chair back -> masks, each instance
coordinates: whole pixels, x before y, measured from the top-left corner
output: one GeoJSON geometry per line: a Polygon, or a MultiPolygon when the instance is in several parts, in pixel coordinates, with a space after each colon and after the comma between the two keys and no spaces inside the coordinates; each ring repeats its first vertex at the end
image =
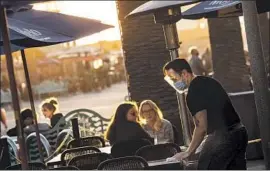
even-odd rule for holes
{"type": "Polygon", "coordinates": [[[0,138],[2,139],[6,138],[7,140],[9,152],[10,158],[10,164],[13,165],[17,164],[18,162],[17,163],[18,155],[18,150],[15,142],[8,136],[5,135],[0,138]]]}
{"type": "Polygon", "coordinates": [[[52,168],[48,170],[79,170],[77,167],[73,166],[61,166],[63,167],[52,168]]]}
{"type": "Polygon", "coordinates": [[[157,160],[166,159],[166,158],[174,156],[177,153],[181,152],[181,150],[179,146],[173,143],[165,143],[167,144],[163,144],[151,145],[145,146],[141,148],[136,152],[136,156],[139,156],[143,158],[147,161],[153,161],[157,160]]]}
{"type": "MultiPolygon", "coordinates": [[[[29,134],[26,139],[26,144],[28,151],[29,161],[34,162],[40,162],[40,154],[38,149],[36,133],[35,132],[30,134],[29,134]]],[[[44,158],[46,158],[51,155],[51,147],[47,139],[41,134],[40,133],[40,137],[42,149],[43,154],[42,154],[44,158]]]]}
{"type": "Polygon", "coordinates": [[[143,170],[148,167],[148,163],[142,158],[137,156],[125,156],[127,157],[123,157],[107,160],[103,162],[98,166],[98,170],[143,170]]]}
{"type": "Polygon", "coordinates": [[[62,130],[67,129],[70,127],[67,124],[67,122],[64,117],[62,117],[53,128],[47,131],[42,132],[42,135],[44,135],[48,141],[50,145],[52,150],[54,151],[57,147],[57,142],[58,136],[62,130]]]}
{"type": "Polygon", "coordinates": [[[102,138],[98,136],[93,136],[91,137],[85,137],[78,139],[80,140],[74,140],[76,139],[71,140],[68,144],[68,148],[70,148],[68,149],[73,148],[87,146],[91,146],[99,148],[101,147],[105,147],[105,140],[102,138]]]}
{"type": "Polygon", "coordinates": [[[86,154],[98,153],[101,152],[98,148],[90,146],[86,146],[84,147],[74,148],[65,150],[61,155],[61,160],[63,163],[67,163],[73,158],[77,156],[83,155],[86,154]]]}
{"type": "Polygon", "coordinates": [[[151,145],[153,144],[148,140],[144,139],[139,139],[137,140],[131,140],[118,142],[113,145],[111,149],[111,155],[115,158],[128,156],[132,156],[135,155],[136,151],[142,147],[144,146],[151,145]]]}
{"type": "Polygon", "coordinates": [[[70,129],[66,129],[62,130],[57,136],[56,143],[56,149],[60,147],[61,148],[59,152],[61,153],[62,152],[66,149],[67,149],[67,146],[69,142],[73,139],[72,134],[72,130],[70,129]]]}
{"type": "Polygon", "coordinates": [[[106,153],[91,153],[93,154],[88,154],[77,156],[73,158],[68,162],[68,166],[74,166],[80,169],[81,170],[92,170],[97,169],[98,165],[102,162],[104,161],[112,158],[111,155],[110,155],[106,153]]]}
{"type": "Polygon", "coordinates": [[[81,137],[94,136],[99,136],[103,135],[106,130],[107,127],[110,120],[101,116],[100,114],[92,110],[86,109],[79,109],[71,111],[64,116],[66,119],[67,123],[71,128],[71,119],[74,118],[78,118],[78,122],[79,126],[80,134],[81,137]]]}
{"type": "MultiPolygon", "coordinates": [[[[46,170],[46,166],[42,163],[36,162],[32,162],[28,163],[28,169],[31,170],[46,170]]],[[[13,165],[6,168],[6,170],[22,170],[22,168],[21,164],[16,164],[18,165],[13,165]]]]}
{"type": "Polygon", "coordinates": [[[0,141],[0,170],[4,170],[6,168],[11,165],[11,163],[10,158],[11,158],[9,146],[7,138],[1,138],[0,141]]]}

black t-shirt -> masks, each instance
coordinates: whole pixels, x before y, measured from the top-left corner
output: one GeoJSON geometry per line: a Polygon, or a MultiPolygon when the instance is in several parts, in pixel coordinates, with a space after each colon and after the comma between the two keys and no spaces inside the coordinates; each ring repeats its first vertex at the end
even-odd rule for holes
{"type": "Polygon", "coordinates": [[[228,127],[240,122],[240,119],[232,104],[230,99],[225,91],[218,81],[214,79],[207,77],[202,76],[198,76],[193,79],[190,85],[187,96],[186,101],[187,99],[187,105],[190,111],[193,116],[198,112],[202,110],[207,110],[207,119],[208,123],[207,134],[213,133],[213,131],[226,129],[228,127]]]}

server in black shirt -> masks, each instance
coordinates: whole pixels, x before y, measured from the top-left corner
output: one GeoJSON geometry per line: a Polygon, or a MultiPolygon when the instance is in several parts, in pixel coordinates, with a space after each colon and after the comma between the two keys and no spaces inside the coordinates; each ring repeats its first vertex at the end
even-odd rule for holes
{"type": "Polygon", "coordinates": [[[246,129],[241,123],[241,121],[230,100],[227,94],[219,82],[211,78],[200,76],[196,76],[192,73],[192,69],[186,60],[182,59],[175,59],[165,65],[163,70],[165,75],[171,79],[174,83],[175,88],[182,90],[188,89],[188,93],[186,99],[187,105],[193,117],[195,125],[192,140],[186,152],[177,153],[174,157],[179,160],[184,160],[193,155],[207,133],[208,136],[199,158],[198,167],[199,170],[210,169],[222,169],[226,170],[230,169],[237,170],[242,170],[246,169],[246,161],[245,156],[248,138],[246,129]]]}

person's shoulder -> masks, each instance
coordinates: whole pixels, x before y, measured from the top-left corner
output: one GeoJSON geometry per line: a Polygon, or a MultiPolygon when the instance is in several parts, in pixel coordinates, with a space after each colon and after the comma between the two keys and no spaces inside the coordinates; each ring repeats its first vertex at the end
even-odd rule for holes
{"type": "Polygon", "coordinates": [[[148,125],[146,124],[141,124],[141,127],[145,129],[149,128],[148,127],[148,125]]]}
{"type": "Polygon", "coordinates": [[[50,129],[51,127],[49,124],[45,123],[38,123],[39,128],[44,129],[50,129]]]}
{"type": "Polygon", "coordinates": [[[127,124],[127,128],[130,127],[128,128],[132,130],[133,129],[139,131],[144,130],[141,124],[140,124],[136,122],[128,122],[127,124]]]}
{"type": "Polygon", "coordinates": [[[162,119],[163,124],[170,125],[171,125],[171,122],[170,121],[166,119],[162,119]]]}
{"type": "Polygon", "coordinates": [[[188,100],[190,96],[196,96],[201,93],[202,93],[211,86],[212,82],[212,78],[204,76],[196,76],[191,82],[189,87],[188,89],[188,93],[187,98],[188,100]]]}
{"type": "Polygon", "coordinates": [[[203,76],[197,76],[191,81],[190,86],[191,87],[202,87],[206,85],[211,84],[215,82],[218,82],[214,79],[209,77],[203,76]]]}
{"type": "Polygon", "coordinates": [[[61,113],[57,113],[53,115],[53,117],[58,118],[59,118],[63,117],[63,114],[61,113]]]}
{"type": "Polygon", "coordinates": [[[192,82],[206,81],[208,81],[212,79],[212,78],[204,76],[199,75],[195,77],[192,82]]]}
{"type": "Polygon", "coordinates": [[[142,127],[142,125],[140,125],[140,124],[136,122],[129,121],[128,120],[127,125],[138,127],[142,127]]]}
{"type": "Polygon", "coordinates": [[[172,128],[172,124],[169,120],[163,119],[162,120],[164,130],[165,129],[170,128],[168,129],[172,128]]]}

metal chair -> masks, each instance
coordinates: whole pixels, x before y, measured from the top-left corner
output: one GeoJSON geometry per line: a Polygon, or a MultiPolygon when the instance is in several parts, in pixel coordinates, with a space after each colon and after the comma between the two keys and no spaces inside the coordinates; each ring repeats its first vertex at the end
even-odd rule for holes
{"type": "Polygon", "coordinates": [[[56,149],[61,148],[59,151],[59,153],[63,152],[66,148],[67,150],[67,146],[69,142],[73,139],[72,132],[73,131],[69,129],[65,129],[63,130],[57,135],[56,144],[56,149]]]}
{"type": "Polygon", "coordinates": [[[148,140],[144,139],[137,139],[139,140],[134,140],[122,141],[114,144],[111,149],[111,155],[115,158],[128,156],[132,156],[135,155],[136,151],[142,147],[144,146],[151,145],[153,144],[148,140]]]}
{"type": "Polygon", "coordinates": [[[101,152],[98,148],[90,146],[86,146],[84,147],[74,148],[65,150],[61,155],[61,160],[63,163],[67,163],[73,158],[77,156],[83,155],[86,154],[98,153],[101,152]]]}
{"type": "Polygon", "coordinates": [[[105,161],[100,164],[97,169],[100,170],[143,170],[148,167],[148,163],[142,158],[137,156],[128,156],[124,157],[107,160],[105,161]]]}
{"type": "MultiPolygon", "coordinates": [[[[40,154],[38,148],[36,134],[35,132],[27,136],[26,140],[26,144],[28,151],[29,161],[34,162],[40,162],[40,154]]],[[[41,134],[40,133],[40,137],[42,148],[43,154],[42,154],[44,158],[46,158],[51,155],[51,147],[47,139],[41,134]]]]}
{"type": "Polygon", "coordinates": [[[167,144],[163,144],[151,145],[145,146],[141,148],[136,152],[136,156],[139,156],[143,158],[147,161],[153,161],[157,160],[166,159],[166,158],[174,156],[177,153],[181,152],[181,150],[179,146],[173,143],[165,143],[167,144]]]}
{"type": "Polygon", "coordinates": [[[68,162],[68,166],[74,166],[80,169],[81,170],[92,170],[97,169],[98,165],[102,162],[112,158],[111,155],[110,155],[106,153],[91,153],[93,154],[88,154],[77,156],[73,158],[68,162]]]}
{"type": "Polygon", "coordinates": [[[78,118],[79,125],[80,129],[80,133],[81,137],[93,136],[96,135],[100,136],[103,135],[106,130],[107,127],[110,120],[101,116],[100,114],[92,110],[86,109],[79,109],[71,111],[64,116],[66,120],[68,125],[71,127],[71,119],[74,118],[78,118]]]}
{"type": "Polygon", "coordinates": [[[80,140],[74,140],[76,139],[71,140],[68,144],[68,149],[73,148],[87,146],[91,146],[99,148],[101,147],[105,147],[105,140],[102,138],[98,136],[94,136],[90,137],[85,137],[78,139],[80,140]]]}
{"type": "Polygon", "coordinates": [[[9,151],[10,157],[10,161],[11,165],[14,165],[18,163],[17,161],[18,157],[18,150],[15,142],[10,137],[5,135],[6,136],[2,136],[1,139],[2,139],[6,138],[7,140],[9,151]]]}
{"type": "Polygon", "coordinates": [[[69,124],[68,126],[66,119],[65,121],[65,117],[62,117],[55,126],[51,129],[47,131],[43,132],[42,131],[42,135],[44,135],[50,144],[52,150],[53,152],[56,148],[57,150],[57,139],[59,138],[58,136],[61,132],[62,131],[69,128],[69,124]]]}
{"type": "MultiPolygon", "coordinates": [[[[46,166],[42,163],[36,162],[31,162],[29,163],[28,164],[29,170],[46,170],[46,166]]],[[[16,164],[18,165],[13,165],[6,168],[6,170],[22,170],[21,164],[16,164]]]]}

